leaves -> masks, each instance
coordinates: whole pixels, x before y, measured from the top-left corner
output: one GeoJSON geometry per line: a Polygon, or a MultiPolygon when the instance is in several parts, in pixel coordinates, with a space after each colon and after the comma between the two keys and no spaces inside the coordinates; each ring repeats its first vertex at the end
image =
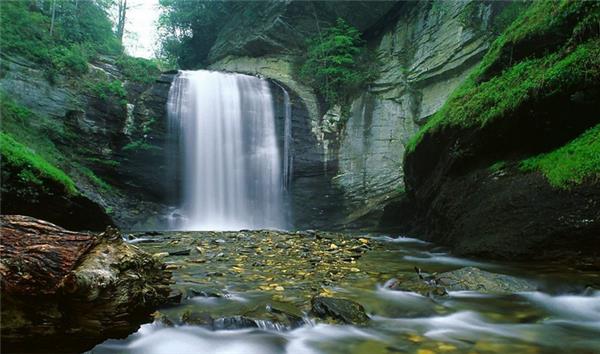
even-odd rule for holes
{"type": "Polygon", "coordinates": [[[374,77],[373,71],[369,69],[369,61],[366,54],[365,41],[361,39],[361,34],[357,29],[346,23],[343,19],[339,18],[334,26],[327,29],[323,35],[316,36],[308,41],[307,55],[299,69],[298,74],[301,80],[311,86],[324,97],[329,104],[333,105],[345,100],[356,90],[366,82],[374,77]]]}

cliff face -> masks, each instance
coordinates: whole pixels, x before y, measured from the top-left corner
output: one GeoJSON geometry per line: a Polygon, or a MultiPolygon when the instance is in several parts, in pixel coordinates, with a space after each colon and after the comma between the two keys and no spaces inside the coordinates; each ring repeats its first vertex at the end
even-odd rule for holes
{"type": "MultiPolygon", "coordinates": [[[[293,196],[296,227],[333,227],[351,224],[366,215],[372,214],[354,224],[358,226],[373,225],[378,219],[372,212],[380,212],[384,204],[396,197],[403,189],[402,157],[407,142],[427,119],[440,108],[452,90],[461,83],[479,61],[489,46],[491,6],[466,2],[422,3],[397,3],[369,4],[358,2],[336,4],[336,11],[329,8],[318,12],[322,26],[340,16],[365,32],[369,47],[375,51],[378,62],[376,66],[379,78],[345,110],[335,106],[325,113],[311,89],[293,79],[293,53],[303,46],[307,37],[315,34],[315,21],[309,2],[292,3],[287,6],[279,5],[274,26],[260,27],[247,36],[234,21],[220,36],[211,53],[212,69],[233,71],[265,76],[283,84],[297,95],[298,100],[294,101],[294,132],[295,168],[293,196]],[[257,45],[263,49],[256,51],[239,49],[265,42],[292,43],[283,50],[279,46],[257,45]],[[353,15],[365,4],[374,8],[361,12],[368,15],[359,23],[353,15]],[[341,117],[340,111],[351,111],[350,117],[341,117]],[[236,33],[243,38],[233,42],[232,33],[236,33]],[[467,11],[472,17],[467,25],[465,20],[467,11]],[[235,43],[228,49],[223,43],[235,43]],[[256,42],[246,38],[262,38],[256,42]]],[[[239,22],[251,28],[247,19],[239,22]]]]}
{"type": "Polygon", "coordinates": [[[276,1],[261,1],[257,2],[241,2],[231,15],[230,19],[218,35],[217,39],[209,54],[209,62],[216,62],[229,56],[240,57],[260,57],[274,55],[296,54],[304,49],[306,39],[313,36],[340,17],[345,19],[359,30],[363,31],[375,25],[386,13],[392,9],[400,7],[398,2],[392,1],[276,1]]]}
{"type": "Polygon", "coordinates": [[[599,91],[600,54],[600,34],[597,20],[600,13],[600,5],[593,2],[536,2],[494,42],[479,66],[438,113],[430,119],[423,131],[413,138],[404,159],[405,177],[408,198],[387,208],[384,220],[388,225],[415,232],[438,243],[447,245],[460,254],[501,258],[544,258],[569,255],[577,257],[597,255],[600,248],[600,113],[599,91]]]}
{"type": "Polygon", "coordinates": [[[3,94],[3,131],[10,135],[10,145],[21,145],[34,162],[41,160],[58,170],[70,184],[64,186],[60,180],[49,178],[40,170],[18,156],[4,155],[2,182],[2,209],[4,213],[19,213],[43,218],[73,229],[101,229],[114,222],[123,227],[130,228],[139,223],[147,224],[149,217],[160,214],[165,196],[165,179],[160,177],[164,170],[165,159],[162,153],[164,132],[164,109],[170,83],[168,74],[153,85],[128,82],[117,67],[113,58],[105,57],[89,64],[89,73],[79,78],[57,75],[50,78],[44,69],[20,57],[3,54],[0,84],[3,94]],[[23,169],[17,164],[29,164],[29,168],[23,169]]]}
{"type": "Polygon", "coordinates": [[[468,2],[445,2],[438,8],[429,3],[418,3],[399,16],[397,20],[389,25],[381,36],[370,42],[377,53],[379,77],[366,91],[352,103],[351,115],[343,128],[337,133],[339,169],[335,182],[344,192],[347,202],[349,221],[381,206],[404,190],[402,157],[407,143],[425,121],[443,105],[449,95],[468,75],[481,59],[489,46],[491,6],[482,4],[471,10],[468,2]],[[463,24],[465,11],[473,11],[475,18],[471,26],[463,24]]]}

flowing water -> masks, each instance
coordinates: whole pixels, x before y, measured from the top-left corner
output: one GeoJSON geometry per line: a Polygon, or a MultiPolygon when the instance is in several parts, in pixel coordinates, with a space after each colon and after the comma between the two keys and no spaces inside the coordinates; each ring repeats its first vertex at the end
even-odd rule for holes
{"type": "Polygon", "coordinates": [[[89,352],[96,354],[139,353],[157,354],[168,353],[233,353],[248,354],[363,353],[367,354],[392,353],[600,353],[600,292],[591,290],[600,286],[598,261],[571,269],[558,262],[532,265],[491,263],[454,257],[434,245],[413,239],[386,235],[363,235],[304,232],[244,231],[224,233],[212,232],[165,233],[159,236],[134,235],[131,241],[151,253],[162,253],[177,282],[173,286],[183,294],[181,303],[159,309],[154,322],[142,326],[139,331],[122,340],[108,340],[89,352]],[[531,291],[501,294],[488,294],[476,291],[451,291],[446,296],[423,295],[416,292],[392,290],[385,286],[392,277],[402,281],[415,278],[415,266],[432,273],[448,271],[468,266],[527,279],[536,285],[531,291]],[[341,324],[317,318],[310,313],[310,299],[316,295],[349,299],[362,304],[370,318],[366,325],[341,324]],[[168,257],[164,252],[190,249],[190,255],[168,257]],[[277,313],[287,313],[298,320],[294,323],[277,317],[277,313]],[[250,319],[249,324],[239,318],[250,319]]]}
{"type": "Polygon", "coordinates": [[[198,230],[227,230],[269,228],[282,228],[287,227],[283,211],[284,167],[289,171],[289,160],[283,161],[276,139],[274,105],[269,83],[265,80],[252,76],[199,70],[201,71],[180,71],[171,87],[167,106],[170,133],[179,144],[175,147],[182,157],[180,166],[173,166],[181,172],[182,181],[179,193],[181,204],[170,216],[171,229],[198,230]]]}
{"type": "MultiPolygon", "coordinates": [[[[185,354],[190,353],[251,354],[439,353],[600,353],[600,291],[600,264],[597,260],[577,268],[569,268],[560,263],[528,265],[491,263],[454,257],[434,245],[418,240],[397,236],[341,233],[260,231],[172,232],[128,235],[127,240],[165,260],[174,277],[172,302],[153,314],[154,319],[126,338],[108,340],[92,349],[89,354],[185,354]],[[432,275],[474,266],[492,273],[514,276],[511,284],[528,284],[527,291],[488,292],[480,282],[467,290],[423,292],[430,284],[432,275]],[[351,300],[363,305],[369,320],[359,325],[318,316],[311,302],[316,296],[351,300]]],[[[269,83],[256,77],[207,71],[181,71],[172,85],[168,105],[171,140],[179,144],[169,147],[181,157],[181,162],[172,161],[172,168],[181,177],[180,204],[171,216],[171,229],[196,230],[282,229],[286,228],[285,195],[291,182],[293,167],[291,103],[287,91],[282,87],[284,106],[283,143],[278,148],[273,99],[269,83]]]]}

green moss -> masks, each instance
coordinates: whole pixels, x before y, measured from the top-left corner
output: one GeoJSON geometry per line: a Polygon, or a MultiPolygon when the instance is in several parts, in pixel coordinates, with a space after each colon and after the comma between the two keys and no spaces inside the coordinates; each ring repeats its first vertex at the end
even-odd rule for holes
{"type": "Polygon", "coordinates": [[[39,185],[43,184],[42,178],[47,178],[59,183],[64,186],[65,190],[69,194],[74,195],[79,194],[74,182],[65,172],[54,166],[24,145],[18,142],[7,133],[0,132],[0,145],[3,164],[9,164],[21,170],[19,174],[20,179],[24,182],[39,185]]]}
{"type": "Polygon", "coordinates": [[[3,121],[9,121],[14,122],[21,125],[25,124],[28,120],[33,114],[29,109],[18,104],[13,100],[10,99],[4,92],[0,91],[0,116],[3,121]]]}
{"type": "Polygon", "coordinates": [[[0,91],[0,115],[2,122],[2,131],[10,134],[15,140],[26,142],[27,146],[50,163],[57,166],[61,166],[64,162],[60,153],[54,144],[51,139],[55,138],[64,140],[73,138],[72,134],[62,123],[47,117],[37,115],[27,108],[12,99],[4,92],[0,91]]]}
{"type": "Polygon", "coordinates": [[[489,170],[492,172],[497,172],[505,168],[506,166],[506,162],[504,161],[498,161],[489,167],[489,170]]]}
{"type": "Polygon", "coordinates": [[[93,171],[86,167],[82,166],[78,166],[78,170],[85,176],[94,184],[102,189],[106,191],[110,191],[112,190],[112,186],[106,182],[96,175],[93,171]]]}
{"type": "Polygon", "coordinates": [[[520,107],[524,102],[549,96],[561,91],[566,91],[576,88],[583,88],[596,84],[600,77],[600,40],[594,40],[579,46],[572,52],[564,57],[559,54],[554,53],[538,59],[525,60],[507,69],[504,73],[478,85],[466,85],[455,91],[448,101],[409,142],[408,149],[412,151],[426,132],[438,130],[445,126],[473,127],[477,126],[481,127],[498,118],[502,117],[520,107]]]}
{"type": "Polygon", "coordinates": [[[469,127],[481,127],[513,111],[527,101],[551,96],[560,91],[564,92],[576,88],[580,89],[595,84],[600,78],[600,40],[595,36],[589,34],[594,23],[598,27],[598,22],[594,20],[600,16],[600,3],[590,2],[577,2],[564,0],[559,2],[535,2],[496,39],[481,63],[461,86],[453,92],[445,104],[408,143],[408,152],[411,153],[427,132],[434,132],[448,126],[469,127]],[[539,53],[525,45],[520,49],[532,52],[520,54],[521,60],[513,60],[513,49],[523,43],[547,40],[555,44],[554,52],[543,51],[539,53]]]}
{"type": "Polygon", "coordinates": [[[559,188],[566,189],[574,185],[582,183],[586,178],[600,180],[600,123],[594,127],[590,129],[577,138],[560,148],[548,153],[535,156],[522,161],[519,168],[524,171],[533,171],[537,170],[542,172],[552,186],[559,188]]]}

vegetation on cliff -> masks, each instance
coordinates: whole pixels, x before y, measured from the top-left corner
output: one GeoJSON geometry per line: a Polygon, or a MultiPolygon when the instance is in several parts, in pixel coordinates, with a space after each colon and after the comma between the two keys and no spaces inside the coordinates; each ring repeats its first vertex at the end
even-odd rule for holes
{"type": "Polygon", "coordinates": [[[331,105],[347,103],[351,95],[356,93],[368,81],[374,78],[375,72],[371,68],[375,57],[371,56],[365,46],[365,42],[361,37],[360,31],[339,17],[336,23],[308,41],[306,55],[300,58],[301,63],[298,69],[297,75],[301,81],[310,86],[325,99],[327,103],[331,105]]]}
{"type": "MultiPolygon", "coordinates": [[[[13,139],[9,134],[0,132],[0,148],[2,157],[3,171],[2,179],[6,181],[8,170],[18,171],[18,178],[23,185],[27,185],[32,184],[40,186],[44,184],[44,179],[50,179],[64,186],[65,193],[76,194],[77,190],[73,181],[66,173],[53,165],[24,145],[13,139]]],[[[24,188],[26,192],[30,188],[24,188]]]]}
{"type": "Polygon", "coordinates": [[[528,171],[540,170],[552,185],[556,187],[566,189],[572,185],[581,183],[587,179],[594,179],[600,182],[600,123],[567,144],[551,152],[535,156],[527,159],[521,162],[521,170],[528,171]]]}
{"type": "MultiPolygon", "coordinates": [[[[502,119],[525,104],[556,96],[561,93],[587,89],[595,86],[600,80],[600,39],[598,39],[600,18],[600,4],[593,2],[560,1],[562,2],[535,2],[497,38],[479,66],[460,88],[455,91],[440,111],[436,113],[410,142],[408,148],[408,153],[412,153],[426,134],[432,134],[449,127],[468,128],[479,129],[498,119],[502,119]]],[[[563,186],[566,181],[580,181],[581,173],[576,173],[576,169],[567,168],[561,171],[561,177],[549,177],[552,183],[563,186]]],[[[587,169],[586,175],[600,171],[600,164],[589,163],[577,167],[587,169]]],[[[565,157],[565,154],[555,154],[554,158],[565,157]]]]}
{"type": "Polygon", "coordinates": [[[5,53],[15,53],[27,59],[45,66],[51,76],[58,72],[81,74],[87,72],[87,62],[93,57],[99,54],[109,54],[116,55],[122,53],[122,47],[112,30],[112,24],[108,16],[109,1],[62,1],[58,3],[54,16],[56,20],[52,21],[51,2],[9,1],[2,1],[0,5],[1,32],[0,41],[0,50],[5,53]]]}
{"type": "Polygon", "coordinates": [[[161,55],[170,62],[186,69],[197,68],[204,64],[209,52],[217,37],[218,32],[224,25],[229,16],[229,11],[236,6],[236,2],[214,1],[196,2],[192,1],[160,0],[159,3],[162,9],[159,21],[159,28],[161,32],[161,55]]]}

